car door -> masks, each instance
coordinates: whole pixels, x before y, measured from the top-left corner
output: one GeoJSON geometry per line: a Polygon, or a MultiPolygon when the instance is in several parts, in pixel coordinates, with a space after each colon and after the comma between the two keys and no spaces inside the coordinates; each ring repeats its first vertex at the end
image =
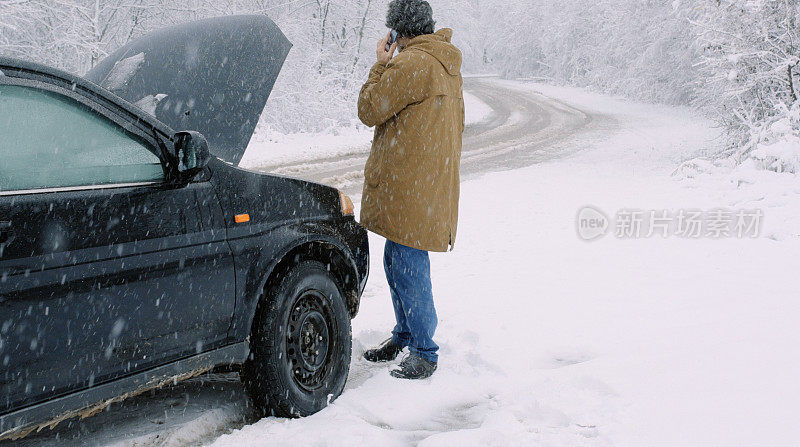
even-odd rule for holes
{"type": "Polygon", "coordinates": [[[56,84],[2,76],[0,85],[0,275],[0,412],[26,405],[54,395],[87,387],[225,344],[235,302],[233,259],[224,236],[221,209],[206,175],[180,189],[166,183],[159,149],[152,135],[107,107],[56,84]]]}

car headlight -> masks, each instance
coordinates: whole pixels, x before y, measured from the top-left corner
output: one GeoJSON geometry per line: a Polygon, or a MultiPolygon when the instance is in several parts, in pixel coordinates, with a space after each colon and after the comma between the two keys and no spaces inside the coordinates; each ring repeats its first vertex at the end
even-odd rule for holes
{"type": "Polygon", "coordinates": [[[354,206],[352,200],[345,194],[340,190],[339,193],[340,199],[340,203],[342,214],[346,216],[350,216],[354,215],[354,206]]]}

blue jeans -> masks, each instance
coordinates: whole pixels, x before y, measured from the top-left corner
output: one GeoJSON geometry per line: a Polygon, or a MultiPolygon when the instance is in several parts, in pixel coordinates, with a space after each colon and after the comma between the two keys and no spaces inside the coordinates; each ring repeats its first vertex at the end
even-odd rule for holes
{"type": "Polygon", "coordinates": [[[387,239],[384,252],[384,266],[394,308],[397,323],[393,331],[393,341],[400,346],[409,348],[411,352],[433,362],[438,362],[438,347],[432,339],[438,322],[436,311],[434,307],[430,274],[430,264],[428,252],[398,244],[387,239]]]}

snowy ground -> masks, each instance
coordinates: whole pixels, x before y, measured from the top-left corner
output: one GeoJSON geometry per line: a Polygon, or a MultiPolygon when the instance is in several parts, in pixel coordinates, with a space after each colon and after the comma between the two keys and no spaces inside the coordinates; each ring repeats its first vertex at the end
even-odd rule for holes
{"type": "Polygon", "coordinates": [[[465,123],[467,126],[479,123],[487,119],[492,112],[492,108],[470,93],[466,91],[463,94],[465,110],[465,123]]]}
{"type": "Polygon", "coordinates": [[[795,177],[769,175],[763,179],[740,182],[741,173],[705,175],[683,180],[673,173],[680,162],[712,148],[715,134],[709,123],[687,110],[636,104],[564,88],[516,85],[537,90],[585,110],[614,115],[620,127],[614,133],[572,141],[585,149],[572,157],[517,170],[489,174],[463,183],[459,233],[454,253],[432,255],[434,289],[440,321],[436,339],[442,348],[439,370],[431,379],[416,383],[396,380],[388,375],[389,365],[371,365],[358,358],[365,348],[385,338],[394,320],[381,267],[382,239],[371,237],[372,273],[354,328],[354,359],[346,391],[333,405],[316,415],[301,420],[265,419],[217,439],[213,446],[270,445],[385,446],[582,445],[795,445],[800,431],[794,414],[800,399],[800,351],[795,330],[800,314],[798,287],[791,274],[800,268],[798,229],[800,185],[795,177]],[[662,210],[732,208],[760,209],[764,212],[762,236],[754,239],[657,237],[626,240],[610,235],[591,243],[576,235],[576,213],[589,204],[612,216],[620,209],[662,210]]]}
{"type": "MultiPolygon", "coordinates": [[[[415,383],[390,378],[387,365],[372,365],[359,358],[364,349],[385,339],[394,321],[381,264],[383,239],[371,235],[372,265],[359,316],[353,321],[354,349],[350,377],[343,395],[324,411],[299,421],[269,418],[247,425],[246,401],[239,385],[224,378],[209,386],[195,382],[153,395],[166,402],[154,411],[143,399],[123,406],[149,412],[145,423],[121,421],[122,408],[103,413],[93,420],[114,426],[114,436],[81,439],[80,443],[143,446],[211,445],[216,446],[360,445],[401,446],[624,446],[795,445],[800,433],[794,413],[800,401],[800,356],[796,333],[800,310],[796,281],[790,276],[800,268],[800,196],[797,177],[738,170],[675,168],[717,144],[711,124],[686,109],[637,104],[572,89],[494,81],[521,92],[535,90],[615,125],[591,127],[558,144],[583,149],[571,156],[521,169],[471,175],[462,185],[459,232],[454,252],[432,255],[434,290],[440,322],[436,338],[441,347],[439,370],[431,379],[415,383]],[[760,238],[660,238],[620,239],[611,234],[590,243],[578,238],[575,215],[587,204],[613,217],[619,210],[760,209],[764,216],[760,238]],[[142,430],[144,423],[168,428],[142,430]]],[[[485,119],[491,112],[471,112],[473,121],[485,119]]]]}

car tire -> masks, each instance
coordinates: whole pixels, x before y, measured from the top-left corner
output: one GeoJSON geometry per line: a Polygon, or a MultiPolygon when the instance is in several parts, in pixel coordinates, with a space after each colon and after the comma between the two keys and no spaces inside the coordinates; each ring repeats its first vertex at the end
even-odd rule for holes
{"type": "Polygon", "coordinates": [[[341,394],[348,376],[352,345],[350,316],[339,286],[324,264],[316,261],[305,261],[293,267],[281,280],[275,290],[266,290],[258,307],[251,331],[250,346],[251,354],[242,369],[242,378],[258,416],[302,417],[318,412],[341,394]]]}

